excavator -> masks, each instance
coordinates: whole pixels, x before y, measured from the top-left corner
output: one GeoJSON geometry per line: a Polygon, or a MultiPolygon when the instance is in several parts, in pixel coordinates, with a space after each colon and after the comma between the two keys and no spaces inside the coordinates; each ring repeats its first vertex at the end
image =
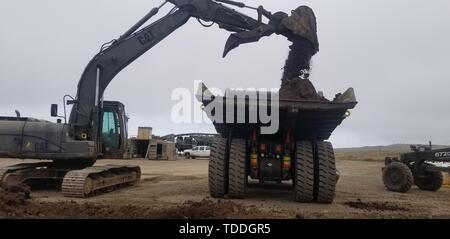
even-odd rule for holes
{"type": "Polygon", "coordinates": [[[286,21],[290,16],[283,12],[271,13],[261,6],[257,7],[248,6],[244,3],[228,0],[168,0],[153,9],[121,36],[103,45],[100,50],[87,65],[79,81],[76,97],[65,96],[63,100],[65,113],[65,105],[73,105],[69,117],[58,115],[58,104],[51,105],[51,116],[60,118],[57,123],[31,118],[23,118],[18,112],[16,117],[0,117],[0,158],[14,158],[44,160],[37,163],[26,163],[0,168],[1,183],[18,184],[52,180],[61,180],[62,195],[69,197],[89,197],[99,193],[137,184],[140,180],[141,172],[139,166],[94,166],[97,159],[120,154],[125,149],[127,136],[127,121],[124,105],[119,102],[110,102],[103,99],[104,92],[109,84],[119,72],[186,23],[192,18],[197,19],[200,24],[207,27],[217,24],[219,28],[232,32],[225,45],[223,57],[242,44],[256,42],[262,38],[274,34],[283,35],[290,40],[300,37],[307,39],[314,45],[318,45],[315,29],[310,23],[316,20],[309,7],[303,6],[306,11],[299,11],[309,14],[286,21]],[[149,20],[168,4],[174,5],[172,9],[162,18],[146,25],[149,20]],[[256,10],[257,15],[256,19],[238,11],[234,8],[244,8],[256,10]]]}

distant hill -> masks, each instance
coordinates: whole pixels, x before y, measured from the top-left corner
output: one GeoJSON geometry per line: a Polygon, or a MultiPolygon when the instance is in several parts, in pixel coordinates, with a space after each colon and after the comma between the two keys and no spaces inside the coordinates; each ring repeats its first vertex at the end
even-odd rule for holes
{"type": "MultiPolygon", "coordinates": [[[[392,144],[394,145],[382,146],[368,146],[356,148],[339,148],[335,149],[336,151],[343,152],[352,152],[371,151],[384,151],[403,152],[409,152],[410,150],[410,146],[415,144],[392,144]]],[[[448,147],[450,147],[450,146],[438,145],[433,145],[433,148],[436,149],[448,147]]]]}
{"type": "MultiPolygon", "coordinates": [[[[355,148],[341,148],[335,149],[336,158],[339,160],[358,160],[365,161],[383,161],[387,157],[393,157],[397,156],[401,153],[410,152],[410,144],[393,144],[395,145],[381,146],[370,146],[355,148]]],[[[433,145],[433,149],[445,148],[450,146],[437,145],[433,145]]]]}

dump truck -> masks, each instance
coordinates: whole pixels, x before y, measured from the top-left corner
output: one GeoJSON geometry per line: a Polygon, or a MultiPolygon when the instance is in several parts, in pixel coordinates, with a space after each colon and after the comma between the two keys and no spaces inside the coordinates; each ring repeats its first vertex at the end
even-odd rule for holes
{"type": "Polygon", "coordinates": [[[338,178],[333,147],[331,143],[327,141],[335,130],[350,114],[349,110],[353,109],[357,104],[354,90],[350,88],[342,94],[338,94],[333,101],[321,100],[317,101],[279,99],[279,97],[270,97],[270,93],[266,92],[227,94],[220,96],[215,95],[202,83],[197,94],[197,99],[202,103],[206,113],[212,122],[218,134],[213,141],[209,166],[209,190],[212,197],[217,198],[229,197],[235,199],[245,198],[249,180],[262,184],[269,182],[281,183],[286,182],[292,182],[295,201],[305,203],[333,203],[336,185],[338,178]],[[274,133],[264,134],[262,129],[267,126],[267,122],[262,121],[260,117],[261,110],[268,111],[273,113],[277,112],[278,128],[274,133]],[[238,112],[244,113],[243,120],[238,120],[238,112]],[[217,114],[220,110],[223,114],[218,118],[217,114]],[[227,114],[233,114],[231,121],[227,114]]]}

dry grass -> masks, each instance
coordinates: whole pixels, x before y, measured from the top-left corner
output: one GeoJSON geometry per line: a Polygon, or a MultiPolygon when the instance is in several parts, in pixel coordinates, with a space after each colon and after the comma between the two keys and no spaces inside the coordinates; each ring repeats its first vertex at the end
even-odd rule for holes
{"type": "Polygon", "coordinates": [[[384,161],[386,156],[387,157],[396,157],[398,156],[400,152],[384,151],[375,151],[355,152],[338,152],[337,150],[336,155],[336,159],[338,160],[359,161],[384,161]]]}
{"type": "MultiPolygon", "coordinates": [[[[410,145],[404,144],[399,145],[381,146],[376,146],[357,148],[350,148],[336,149],[335,152],[337,160],[360,161],[384,161],[386,157],[398,157],[400,153],[410,152],[410,145]]],[[[443,148],[449,146],[432,146],[435,148],[443,148]]]]}

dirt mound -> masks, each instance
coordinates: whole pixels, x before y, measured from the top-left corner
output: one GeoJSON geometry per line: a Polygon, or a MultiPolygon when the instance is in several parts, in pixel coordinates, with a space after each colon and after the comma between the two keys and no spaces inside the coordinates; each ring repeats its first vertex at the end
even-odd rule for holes
{"type": "Polygon", "coordinates": [[[220,201],[216,202],[209,200],[201,200],[203,201],[197,202],[189,201],[178,207],[172,209],[166,210],[161,210],[159,213],[160,218],[187,219],[233,219],[237,218],[241,219],[250,218],[270,218],[269,214],[266,215],[254,206],[248,207],[241,205],[235,203],[230,201],[220,201]]]}
{"type": "Polygon", "coordinates": [[[138,219],[212,219],[231,218],[236,219],[263,218],[273,218],[273,215],[259,211],[256,207],[245,207],[232,202],[224,201],[219,201],[203,200],[199,202],[188,201],[181,205],[162,209],[135,205],[111,205],[88,203],[66,202],[43,203],[33,202],[8,208],[8,210],[4,210],[4,208],[0,208],[0,218],[38,219],[138,219]]]}
{"type": "Polygon", "coordinates": [[[16,186],[0,185],[0,209],[22,205],[26,205],[28,201],[29,198],[30,200],[30,188],[26,186],[16,186]]]}
{"type": "Polygon", "coordinates": [[[149,178],[142,179],[141,182],[145,182],[158,183],[162,181],[176,181],[195,180],[200,180],[204,179],[204,177],[192,176],[182,176],[164,175],[160,175],[156,176],[149,178]]]}
{"type": "Polygon", "coordinates": [[[409,209],[400,206],[394,203],[388,202],[363,202],[359,200],[355,202],[346,202],[345,205],[350,206],[348,207],[369,211],[409,211],[409,209]]]}

